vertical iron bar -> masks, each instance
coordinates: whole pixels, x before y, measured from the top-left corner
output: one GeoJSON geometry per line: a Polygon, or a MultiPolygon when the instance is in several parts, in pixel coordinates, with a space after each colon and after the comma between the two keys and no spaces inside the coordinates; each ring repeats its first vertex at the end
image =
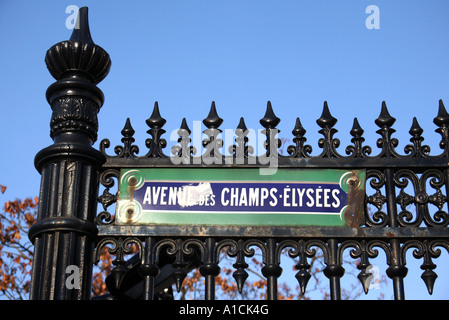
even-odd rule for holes
{"type": "Polygon", "coordinates": [[[324,271],[325,276],[329,278],[330,284],[330,291],[332,300],[341,300],[341,295],[340,278],[344,275],[345,271],[343,267],[341,266],[339,257],[338,256],[338,241],[335,239],[328,239],[328,260],[327,265],[324,271]]]}
{"type": "Polygon", "coordinates": [[[207,238],[205,242],[205,254],[204,261],[199,270],[201,275],[205,277],[205,300],[215,300],[215,277],[219,274],[220,270],[217,260],[216,249],[216,243],[215,239],[211,238],[207,238]]]}
{"type": "Polygon", "coordinates": [[[449,214],[449,169],[445,169],[447,170],[444,170],[444,174],[446,189],[446,200],[448,209],[447,213],[449,214]]]}
{"type": "Polygon", "coordinates": [[[143,300],[154,300],[154,288],[155,278],[159,273],[160,269],[156,266],[154,249],[156,241],[153,237],[147,237],[145,240],[145,244],[144,253],[142,259],[142,264],[139,268],[139,274],[143,277],[144,281],[144,293],[143,300]]]}
{"type": "MultiPolygon", "coordinates": [[[[206,284],[205,293],[205,299],[208,300],[214,300],[215,298],[215,276],[209,272],[208,272],[205,277],[205,286],[206,284]]],[[[214,250],[215,244],[215,240],[211,238],[207,238],[209,239],[206,239],[206,250],[208,254],[209,263],[210,262],[212,262],[213,257],[212,257],[214,250]]]]}
{"type": "MultiPolygon", "coordinates": [[[[401,254],[400,241],[396,239],[392,239],[390,242],[391,252],[391,260],[389,268],[387,270],[387,274],[393,281],[394,294],[395,300],[403,300],[405,299],[403,278],[407,275],[407,268],[403,264],[401,254]]],[[[389,226],[392,227],[398,227],[397,215],[396,198],[395,187],[393,179],[394,175],[393,169],[387,168],[389,169],[385,169],[385,181],[389,226]]]]}
{"type": "Polygon", "coordinates": [[[282,269],[279,264],[277,257],[276,243],[276,239],[272,238],[268,238],[266,244],[266,258],[265,265],[262,269],[262,273],[267,279],[267,300],[277,300],[278,296],[277,285],[277,279],[282,273],[282,269]]]}

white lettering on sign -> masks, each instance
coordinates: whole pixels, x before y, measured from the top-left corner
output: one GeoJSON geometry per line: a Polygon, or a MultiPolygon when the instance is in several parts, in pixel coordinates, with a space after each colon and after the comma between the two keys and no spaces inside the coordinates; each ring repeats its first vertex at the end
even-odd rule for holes
{"type": "Polygon", "coordinates": [[[293,187],[287,186],[279,192],[278,188],[254,187],[224,187],[219,194],[215,195],[209,182],[204,182],[194,186],[190,185],[181,187],[163,186],[147,186],[143,199],[142,205],[165,206],[177,206],[186,207],[198,205],[203,206],[214,206],[217,198],[222,207],[261,207],[268,206],[275,207],[279,203],[286,207],[301,207],[306,206],[310,208],[314,207],[319,208],[337,208],[341,205],[340,198],[340,190],[318,186],[318,188],[293,187]]]}

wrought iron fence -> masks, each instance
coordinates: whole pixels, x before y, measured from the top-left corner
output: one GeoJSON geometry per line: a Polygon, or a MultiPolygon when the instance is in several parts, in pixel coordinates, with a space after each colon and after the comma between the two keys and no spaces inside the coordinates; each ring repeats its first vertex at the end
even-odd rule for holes
{"type": "Polygon", "coordinates": [[[95,85],[105,77],[110,66],[109,56],[91,40],[87,24],[87,8],[80,11],[81,28],[74,31],[71,40],[56,44],[47,54],[47,66],[58,81],[49,88],[47,96],[53,110],[51,126],[55,144],[36,155],[36,165],[42,175],[39,221],[30,231],[30,237],[35,243],[35,264],[33,268],[33,285],[31,297],[37,299],[76,299],[89,298],[91,263],[99,260],[99,252],[106,247],[114,257],[115,267],[107,281],[110,290],[116,298],[154,299],[172,279],[179,291],[188,271],[197,266],[205,281],[205,299],[215,299],[215,279],[220,274],[219,257],[221,252],[234,259],[234,277],[240,292],[248,276],[248,262],[256,248],[260,249],[263,259],[262,275],[267,279],[267,299],[278,299],[277,282],[282,273],[281,252],[287,248],[289,256],[298,259],[296,278],[302,292],[306,292],[310,276],[310,261],[320,249],[324,257],[324,275],[329,279],[331,299],[341,299],[340,281],[344,274],[343,254],[349,250],[351,258],[358,259],[359,278],[364,290],[368,292],[371,260],[377,257],[380,250],[384,252],[387,266],[386,274],[392,280],[395,299],[405,299],[403,279],[407,274],[406,254],[412,249],[414,259],[422,259],[422,278],[431,294],[437,275],[433,261],[441,255],[441,249],[449,250],[447,198],[449,183],[449,116],[441,100],[433,122],[441,138],[441,154],[432,155],[422,136],[423,131],[414,117],[410,130],[410,142],[403,151],[397,150],[398,140],[393,138],[395,118],[390,115],[384,101],[375,123],[378,127],[377,149],[364,144],[364,132],[355,117],[351,131],[352,143],[344,148],[345,155],[340,153],[340,144],[335,127],[337,119],[332,116],[325,101],[321,116],[317,120],[322,137],[318,142],[319,155],[312,155],[312,145],[307,144],[306,131],[298,117],[292,132],[292,145],[286,146],[287,155],[278,154],[281,141],[276,137],[279,120],[268,101],[265,116],[260,119],[265,141],[265,151],[260,155],[256,155],[243,118],[235,129],[235,141],[226,154],[220,134],[222,121],[213,102],[207,117],[203,121],[207,138],[203,142],[204,150],[196,150],[191,143],[191,132],[184,118],[178,131],[178,143],[167,152],[164,127],[166,120],[162,117],[157,102],[151,115],[147,120],[149,138],[145,142],[147,150],[143,151],[135,144],[134,131],[128,118],[122,131],[122,144],[115,147],[113,156],[109,152],[110,140],[101,140],[99,152],[91,147],[97,133],[96,115],[102,103],[102,93],[95,85]],[[367,171],[362,222],[343,227],[323,226],[277,226],[153,225],[117,224],[112,209],[117,200],[117,192],[112,190],[117,187],[121,169],[128,168],[210,168],[271,168],[358,169],[367,171]],[[79,290],[68,291],[64,286],[63,270],[49,275],[47,268],[63,257],[64,262],[57,262],[55,268],[61,270],[68,264],[82,264],[83,284],[79,290]],[[96,61],[95,68],[80,63],[68,72],[63,62],[74,56],[85,59],[79,52],[89,53],[91,61],[96,61]],[[96,200],[104,210],[96,215],[96,200]],[[49,282],[40,282],[39,275],[49,277],[49,282]],[[102,191],[98,197],[98,182],[102,191]]]}
{"type": "MultiPolygon", "coordinates": [[[[119,252],[116,265],[125,265],[123,256],[131,242],[137,245],[142,264],[139,268],[147,284],[145,291],[152,297],[152,284],[158,273],[158,257],[163,252],[174,257],[175,283],[179,290],[186,273],[184,267],[186,258],[195,251],[200,253],[199,264],[201,273],[206,279],[206,299],[214,297],[215,277],[219,274],[218,257],[222,249],[226,248],[228,255],[236,258],[235,277],[238,287],[242,288],[247,275],[245,258],[249,258],[254,252],[251,247],[258,247],[262,251],[264,266],[261,271],[268,281],[268,299],[275,299],[277,279],[281,274],[280,252],[289,247],[289,256],[299,258],[297,279],[303,291],[310,276],[307,259],[313,257],[317,248],[323,250],[325,265],[324,274],[330,279],[331,298],[340,299],[340,279],[344,274],[342,254],[347,249],[351,249],[351,257],[360,260],[358,277],[367,292],[369,284],[366,279],[373,275],[366,269],[371,265],[369,260],[376,257],[380,248],[386,253],[387,274],[393,281],[395,297],[399,299],[404,297],[403,279],[407,274],[405,257],[408,250],[414,249],[414,258],[423,258],[422,277],[431,294],[436,275],[432,260],[440,255],[439,247],[448,249],[447,234],[448,216],[445,206],[447,202],[447,146],[449,117],[441,101],[434,122],[442,138],[440,145],[444,153],[434,156],[430,155],[430,148],[423,144],[422,130],[415,117],[410,130],[411,141],[402,154],[396,148],[398,141],[392,138],[394,119],[389,113],[384,102],[379,116],[375,121],[379,128],[378,152],[374,155],[371,147],[364,145],[363,130],[355,118],[353,127],[350,131],[352,144],[345,148],[346,156],[339,154],[337,148],[341,142],[334,136],[337,131],[334,126],[338,119],[333,118],[326,103],[321,116],[317,121],[321,128],[320,132],[324,137],[318,142],[322,152],[316,156],[311,155],[312,147],[306,144],[305,130],[298,119],[292,131],[294,145],[287,146],[288,155],[273,154],[280,168],[362,168],[367,170],[367,182],[374,192],[365,196],[364,224],[348,228],[311,226],[303,227],[181,226],[118,226],[114,224],[114,215],[106,210],[117,198],[108,191],[120,177],[120,168],[159,167],[206,167],[201,155],[196,157],[190,144],[189,131],[184,118],[180,131],[179,145],[172,147],[173,156],[168,156],[162,151],[167,144],[163,137],[165,120],[161,117],[157,103],[148,121],[150,138],[146,140],[147,152],[140,158],[133,137],[134,131],[128,118],[123,131],[122,145],[115,146],[115,156],[110,156],[105,152],[111,143],[106,139],[101,142],[101,151],[107,156],[100,179],[105,189],[98,199],[105,209],[97,217],[101,239],[98,248],[108,243],[113,244],[114,252],[119,252]],[[184,163],[180,165],[173,157],[183,157],[184,163]]],[[[236,144],[231,147],[232,155],[224,156],[216,134],[222,121],[213,104],[209,114],[203,121],[209,139],[204,141],[205,154],[214,152],[215,161],[218,153],[221,159],[206,166],[261,166],[258,156],[251,160],[248,150],[253,150],[249,140],[244,138],[246,129],[242,118],[236,130],[236,144]],[[236,165],[238,154],[243,155],[244,161],[236,165]]],[[[267,136],[265,147],[276,152],[280,141],[269,137],[280,121],[274,113],[269,102],[264,116],[260,121],[267,136]]]]}

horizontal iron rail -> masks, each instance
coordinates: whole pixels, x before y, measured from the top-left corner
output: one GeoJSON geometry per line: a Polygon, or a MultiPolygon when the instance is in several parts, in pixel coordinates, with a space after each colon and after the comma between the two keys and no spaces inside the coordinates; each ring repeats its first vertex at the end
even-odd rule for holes
{"type": "MultiPolygon", "coordinates": [[[[430,168],[435,168],[447,169],[449,165],[449,158],[443,157],[407,158],[288,158],[278,157],[276,166],[282,168],[347,168],[370,169],[375,168],[379,169],[390,168],[412,168],[416,171],[423,171],[430,168]]],[[[122,158],[106,157],[106,163],[101,167],[105,170],[111,168],[132,168],[155,167],[171,167],[208,168],[243,167],[245,168],[254,167],[258,168],[269,167],[268,165],[261,165],[257,160],[245,159],[245,163],[242,164],[236,163],[235,158],[230,157],[223,158],[222,163],[205,164],[200,160],[193,158],[189,164],[177,164],[172,162],[170,158],[122,158]]]]}
{"type": "Polygon", "coordinates": [[[326,227],[306,226],[296,227],[258,226],[185,226],[151,225],[147,226],[139,225],[100,225],[98,228],[98,237],[122,236],[147,237],[147,236],[180,237],[223,237],[256,238],[272,237],[279,238],[317,238],[364,239],[368,238],[385,239],[396,239],[407,240],[413,238],[449,238],[449,228],[421,227],[416,228],[404,227],[385,227],[381,228],[367,227],[358,228],[344,227],[326,227]]]}

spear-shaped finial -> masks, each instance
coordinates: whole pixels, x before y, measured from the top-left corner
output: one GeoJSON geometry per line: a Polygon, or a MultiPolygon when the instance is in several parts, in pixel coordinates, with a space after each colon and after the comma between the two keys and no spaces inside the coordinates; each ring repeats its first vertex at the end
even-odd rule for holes
{"type": "Polygon", "coordinates": [[[321,117],[317,120],[316,121],[318,125],[322,128],[328,127],[331,128],[337,123],[337,119],[332,116],[329,110],[328,104],[327,101],[324,101],[323,110],[321,117]]]}
{"type": "Polygon", "coordinates": [[[102,48],[93,42],[90,32],[88,20],[88,7],[82,7],[79,11],[77,18],[78,22],[72,33],[70,40],[62,41],[56,44],[49,49],[46,54],[45,61],[48,69],[52,76],[57,80],[64,78],[82,77],[96,84],[102,81],[109,72],[111,65],[111,60],[108,53],[102,48]]]}
{"type": "Polygon", "coordinates": [[[439,103],[439,108],[437,116],[434,118],[433,122],[440,127],[444,125],[448,125],[449,123],[449,115],[446,109],[442,100],[440,98],[439,103]]]}
{"type": "Polygon", "coordinates": [[[273,110],[272,105],[270,101],[268,101],[267,104],[266,112],[263,118],[261,119],[260,120],[260,124],[265,128],[274,128],[279,124],[280,120],[274,113],[273,110]]]}
{"type": "Polygon", "coordinates": [[[77,24],[76,22],[75,27],[73,30],[70,40],[73,41],[78,41],[91,44],[95,44],[94,43],[91,36],[90,31],[88,19],[88,7],[83,7],[79,9],[79,10],[77,18],[77,24]]]}
{"type": "Polygon", "coordinates": [[[395,123],[396,119],[390,115],[386,105],[385,101],[382,101],[382,103],[381,112],[379,116],[375,121],[376,125],[377,125],[381,128],[384,127],[384,126],[389,128],[390,127],[395,123]]]}
{"type": "Polygon", "coordinates": [[[203,124],[209,129],[217,129],[222,124],[223,120],[223,119],[219,117],[216,109],[215,102],[216,101],[212,101],[210,111],[207,117],[208,118],[203,119],[203,124]]]}

